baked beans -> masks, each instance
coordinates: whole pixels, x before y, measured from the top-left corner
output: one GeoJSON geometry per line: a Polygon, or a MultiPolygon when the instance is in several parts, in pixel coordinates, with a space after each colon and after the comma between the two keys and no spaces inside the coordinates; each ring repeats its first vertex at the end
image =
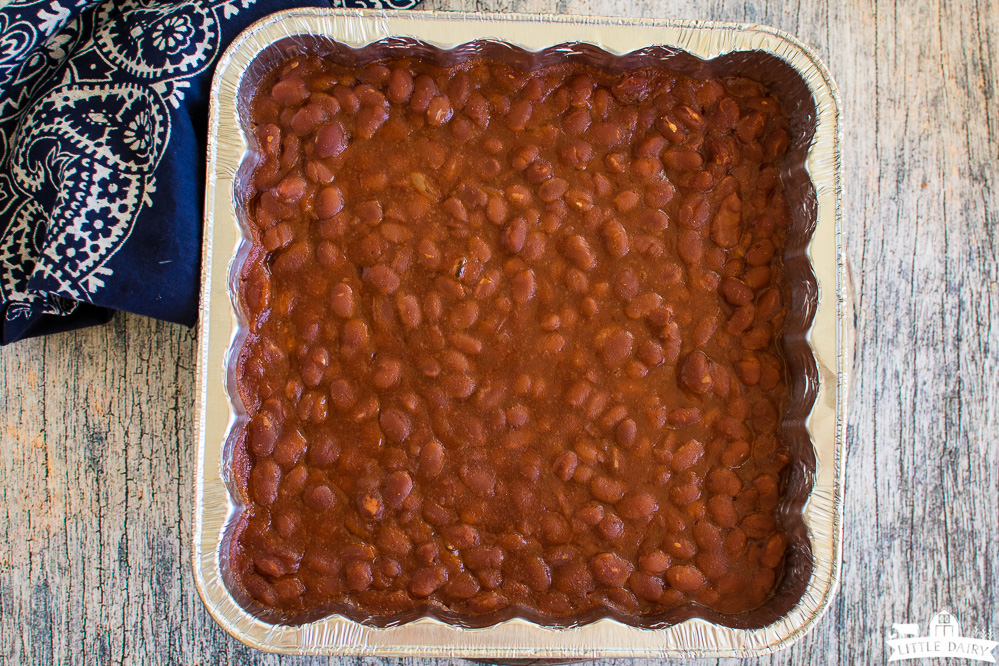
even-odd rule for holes
{"type": "Polygon", "coordinates": [[[512,608],[566,622],[594,609],[645,617],[691,603],[725,613],[744,612],[765,603],[781,574],[787,540],[778,515],[789,457],[780,423],[789,400],[781,344],[789,293],[782,260],[790,213],[778,175],[789,144],[787,119],[767,89],[741,77],[697,80],[658,67],[613,74],[574,63],[527,72],[505,64],[473,60],[448,69],[405,58],[350,69],[317,57],[295,57],[275,68],[251,100],[256,160],[248,216],[253,243],[238,289],[250,331],[239,358],[237,385],[248,415],[232,463],[245,510],[230,543],[234,581],[257,604],[292,617],[318,609],[346,609],[374,619],[429,606],[472,617],[512,608]]]}

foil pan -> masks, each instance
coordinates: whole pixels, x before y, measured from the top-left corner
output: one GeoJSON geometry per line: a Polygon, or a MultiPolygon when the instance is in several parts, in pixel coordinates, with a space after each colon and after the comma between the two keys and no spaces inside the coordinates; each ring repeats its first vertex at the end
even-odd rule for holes
{"type": "Polygon", "coordinates": [[[849,377],[852,366],[853,316],[841,227],[840,107],[834,81],[809,49],[788,34],[767,27],[742,24],[544,15],[301,9],[275,14],[248,28],[219,59],[211,94],[198,365],[198,418],[193,562],[196,585],[210,613],[225,630],[247,645],[274,652],[297,654],[457,657],[492,660],[627,657],[749,657],[785,648],[810,630],[829,605],[839,581],[842,522],[843,458],[849,377]],[[645,628],[607,618],[567,627],[544,626],[519,617],[505,617],[487,626],[463,627],[422,615],[378,628],[337,615],[291,626],[255,609],[234,594],[227,560],[229,527],[238,513],[228,468],[233,436],[244,418],[230,363],[246,338],[235,286],[249,241],[243,229],[253,148],[242,126],[247,103],[263,74],[288,56],[318,52],[351,65],[387,56],[414,55],[449,64],[471,56],[498,58],[526,68],[571,59],[620,70],[658,63],[692,76],[745,75],[765,83],[781,98],[789,113],[792,141],[783,180],[792,209],[792,226],[784,259],[791,285],[791,305],[784,342],[792,400],[782,426],[795,459],[781,514],[790,539],[785,573],[773,598],[762,609],[738,616],[688,612],[645,628]]]}

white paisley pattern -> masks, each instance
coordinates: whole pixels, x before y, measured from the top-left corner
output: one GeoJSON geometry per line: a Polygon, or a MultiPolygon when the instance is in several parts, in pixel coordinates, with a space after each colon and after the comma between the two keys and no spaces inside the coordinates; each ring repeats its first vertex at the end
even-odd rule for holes
{"type": "Polygon", "coordinates": [[[245,8],[249,0],[210,3],[109,0],[99,5],[90,26],[89,45],[77,50],[83,38],[79,8],[74,17],[62,0],[18,1],[6,7],[37,8],[34,19],[10,23],[9,11],[0,16],[0,120],[18,119],[15,131],[7,139],[0,132],[0,220],[7,222],[0,241],[0,291],[10,319],[35,313],[66,314],[79,301],[90,301],[113,272],[105,265],[128,238],[135,219],[156,188],[155,171],[170,138],[170,108],[179,108],[190,78],[212,64],[221,43],[216,11],[237,2],[245,8]],[[51,73],[63,72],[55,87],[40,95],[42,84],[53,85],[51,73]]]}

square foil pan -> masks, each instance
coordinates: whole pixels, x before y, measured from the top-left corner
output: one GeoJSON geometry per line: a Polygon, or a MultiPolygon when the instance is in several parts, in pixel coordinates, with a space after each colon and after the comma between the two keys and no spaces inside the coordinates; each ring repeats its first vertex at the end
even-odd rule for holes
{"type": "Polygon", "coordinates": [[[849,376],[852,366],[853,313],[841,228],[840,106],[834,82],[812,51],[793,37],[772,28],[744,24],[546,15],[301,9],[271,15],[245,30],[219,59],[211,93],[198,364],[198,418],[193,562],[196,585],[211,615],[228,632],[247,645],[274,652],[296,654],[456,657],[495,660],[557,660],[614,657],[749,657],[789,646],[813,627],[831,602],[840,576],[844,445],[849,376]],[[244,606],[231,592],[227,558],[229,529],[238,513],[228,467],[234,435],[245,418],[234,382],[235,357],[246,337],[236,287],[248,240],[243,229],[253,148],[242,128],[248,101],[264,73],[284,58],[305,52],[330,55],[349,65],[383,56],[419,55],[449,64],[471,56],[499,58],[529,67],[562,59],[588,62],[619,70],[659,63],[689,75],[743,74],[767,84],[782,100],[790,116],[792,144],[782,178],[792,210],[792,225],[784,258],[792,291],[784,345],[792,399],[782,426],[794,458],[781,515],[790,538],[785,573],[773,598],[762,608],[741,617],[690,613],[673,622],[642,629],[609,618],[568,627],[550,627],[515,616],[478,629],[458,626],[427,616],[380,629],[336,615],[297,625],[282,624],[244,606]]]}

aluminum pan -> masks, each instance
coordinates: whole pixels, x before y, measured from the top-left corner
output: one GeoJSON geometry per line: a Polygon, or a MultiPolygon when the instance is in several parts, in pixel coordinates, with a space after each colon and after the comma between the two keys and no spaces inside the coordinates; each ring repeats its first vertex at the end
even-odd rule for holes
{"type": "Polygon", "coordinates": [[[193,551],[196,583],[211,614],[227,631],[248,645],[277,652],[304,654],[443,656],[500,659],[533,658],[751,656],[783,648],[807,632],[826,609],[838,582],[840,563],[842,460],[852,329],[841,232],[841,197],[839,104],[832,79],[810,51],[790,36],[770,28],[732,24],[546,16],[325,10],[297,10],[269,16],[243,33],[220,59],[212,91],[198,375],[199,421],[193,551]],[[614,54],[625,54],[647,46],[665,46],[707,60],[738,51],[770,53],[787,63],[809,88],[814,104],[814,134],[804,164],[814,191],[810,221],[815,227],[806,253],[816,280],[815,313],[806,337],[817,366],[815,402],[806,422],[815,457],[811,491],[802,513],[811,546],[811,575],[797,605],[762,628],[737,629],[695,618],[663,629],[637,629],[609,619],[569,629],[546,628],[518,618],[480,629],[463,629],[428,617],[382,630],[335,616],[298,626],[271,624],[250,614],[232,597],[224,580],[222,538],[235,509],[226,486],[223,444],[238,415],[228,396],[227,353],[240,339],[239,311],[232,299],[233,262],[241,240],[235,200],[238,169],[248,148],[239,124],[237,93],[251,64],[264,49],[286,37],[322,35],[356,48],[387,38],[411,38],[445,49],[483,38],[505,42],[532,51],[563,43],[588,43],[614,54]]]}

